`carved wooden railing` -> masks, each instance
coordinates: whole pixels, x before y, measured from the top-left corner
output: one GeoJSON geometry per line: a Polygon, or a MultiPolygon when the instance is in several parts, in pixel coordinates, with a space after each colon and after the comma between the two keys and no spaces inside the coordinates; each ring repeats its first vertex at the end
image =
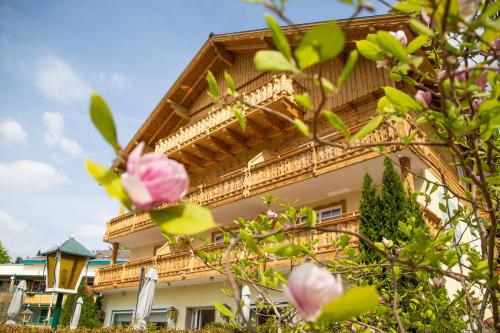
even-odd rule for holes
{"type": "MultiPolygon", "coordinates": [[[[215,270],[209,267],[191,251],[181,251],[177,252],[139,260],[128,262],[124,264],[110,266],[101,268],[96,272],[96,276],[94,282],[94,289],[99,290],[109,289],[120,286],[137,284],[139,279],[141,267],[143,267],[147,270],[151,267],[156,267],[160,282],[169,282],[204,276],[210,276],[220,274],[215,270]]],[[[313,231],[311,232],[304,232],[297,234],[299,242],[318,240],[315,246],[319,256],[323,259],[331,258],[332,259],[340,255],[332,246],[332,242],[342,236],[342,233],[330,232],[326,232],[318,233],[313,231]]],[[[351,212],[343,215],[320,220],[317,225],[325,228],[330,227],[358,232],[359,212],[351,212]]],[[[206,251],[210,251],[216,249],[220,249],[222,245],[213,244],[200,248],[206,251]]],[[[289,261],[278,262],[273,265],[286,265],[289,261]]],[[[354,246],[357,242],[353,239],[354,246]]]]}
{"type": "MultiPolygon", "coordinates": [[[[213,108],[211,112],[205,117],[183,128],[171,135],[161,140],[156,144],[155,151],[158,152],[168,153],[192,142],[204,135],[208,135],[220,128],[225,127],[229,123],[236,121],[235,117],[231,110],[233,103],[222,107],[218,106],[213,108]]],[[[282,98],[288,98],[293,102],[293,94],[298,92],[298,84],[292,79],[285,74],[283,74],[275,77],[257,89],[248,93],[243,93],[242,98],[250,103],[262,105],[282,98]]],[[[254,111],[246,107],[243,111],[248,117],[248,112],[254,111]]]]}
{"type": "MultiPolygon", "coordinates": [[[[199,204],[213,208],[236,200],[264,192],[297,181],[313,177],[330,171],[334,168],[358,162],[368,154],[367,150],[360,150],[345,151],[341,149],[317,144],[311,142],[304,145],[260,163],[237,170],[204,184],[191,188],[185,198],[186,201],[199,204]]],[[[108,221],[105,236],[106,241],[116,237],[132,233],[153,226],[151,219],[147,213],[128,213],[112,219],[108,221]]],[[[397,136],[397,128],[383,126],[363,139],[365,143],[391,140],[397,136]]]]}

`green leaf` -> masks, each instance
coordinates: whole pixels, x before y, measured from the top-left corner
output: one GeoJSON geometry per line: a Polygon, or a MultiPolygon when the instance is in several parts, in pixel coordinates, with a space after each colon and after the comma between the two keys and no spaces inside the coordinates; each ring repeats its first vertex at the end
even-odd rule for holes
{"type": "Polygon", "coordinates": [[[400,106],[406,108],[419,111],[422,110],[422,106],[415,101],[412,97],[401,91],[387,85],[384,89],[385,94],[389,100],[392,104],[400,106]]]}
{"type": "Polygon", "coordinates": [[[217,83],[215,77],[211,71],[209,70],[206,77],[208,84],[208,94],[213,98],[218,101],[220,98],[220,91],[217,83]]]}
{"type": "Polygon", "coordinates": [[[350,140],[350,134],[345,124],[339,116],[333,112],[328,110],[327,110],[323,112],[323,113],[327,119],[330,125],[340,131],[344,135],[346,139],[350,140]]]}
{"type": "Polygon", "coordinates": [[[247,126],[246,118],[243,112],[243,108],[244,108],[242,104],[235,104],[231,109],[231,110],[239,122],[242,131],[245,131],[247,126]]]}
{"type": "Polygon", "coordinates": [[[307,220],[307,225],[310,226],[314,226],[316,225],[317,215],[315,211],[312,208],[308,207],[303,207],[299,212],[298,216],[305,216],[307,220]]]}
{"type": "Polygon", "coordinates": [[[306,46],[298,47],[295,51],[295,56],[301,69],[305,69],[310,67],[320,62],[320,57],[319,55],[313,47],[309,45],[304,45],[306,46]]]}
{"type": "Polygon", "coordinates": [[[300,94],[294,95],[295,101],[301,106],[306,109],[310,110],[314,107],[313,106],[308,93],[303,93],[305,94],[300,94]]]}
{"type": "Polygon", "coordinates": [[[333,84],[327,79],[323,77],[321,79],[316,81],[316,84],[319,86],[320,81],[323,89],[326,93],[330,93],[335,91],[335,88],[333,84]]]}
{"type": "Polygon", "coordinates": [[[434,34],[434,32],[425,25],[420,22],[419,21],[414,19],[410,19],[410,27],[412,30],[413,31],[418,34],[423,34],[429,36],[433,36],[434,34]]]}
{"type": "Polygon", "coordinates": [[[378,304],[378,295],[375,286],[370,286],[366,287],[354,287],[349,289],[343,296],[336,298],[324,307],[317,321],[320,322],[338,322],[343,321],[375,309],[378,304]]]}
{"type": "Polygon", "coordinates": [[[419,3],[415,3],[407,1],[400,1],[402,2],[398,2],[393,5],[393,9],[394,9],[401,12],[408,13],[416,12],[420,12],[423,6],[419,3]]]}
{"type": "Polygon", "coordinates": [[[379,46],[387,52],[391,53],[393,55],[398,59],[403,62],[408,62],[408,55],[407,51],[403,45],[393,36],[386,31],[378,31],[376,35],[376,39],[379,46]]]}
{"type": "Polygon", "coordinates": [[[393,106],[392,104],[387,97],[388,96],[382,96],[377,103],[377,111],[379,114],[383,114],[389,112],[393,110],[393,106]]]}
{"type": "Polygon", "coordinates": [[[108,106],[102,97],[98,94],[94,92],[91,96],[90,109],[90,113],[91,119],[94,125],[98,130],[106,141],[113,147],[115,151],[119,151],[121,149],[118,143],[116,127],[113,118],[112,114],[108,106]]]}
{"type": "Polygon", "coordinates": [[[293,59],[292,58],[291,49],[287,39],[281,30],[278,23],[273,17],[269,15],[265,15],[266,20],[271,33],[274,44],[279,51],[289,60],[293,59]]]}
{"type": "Polygon", "coordinates": [[[425,35],[420,35],[414,39],[408,44],[407,49],[408,53],[413,53],[428,43],[429,37],[425,35]]]}
{"type": "Polygon", "coordinates": [[[344,68],[339,78],[338,85],[339,89],[344,86],[353,70],[358,60],[358,51],[354,50],[350,52],[348,59],[344,68]]]}
{"type": "Polygon", "coordinates": [[[345,42],[345,37],[341,28],[339,28],[335,22],[332,21],[318,26],[308,31],[304,36],[299,46],[299,49],[310,45],[318,54],[321,62],[333,58],[342,52],[345,42]]]}
{"type": "Polygon", "coordinates": [[[183,203],[178,205],[156,210],[149,211],[149,213],[153,221],[158,225],[162,232],[174,235],[195,235],[211,229],[217,226],[209,209],[195,204],[183,203]]]}
{"type": "Polygon", "coordinates": [[[301,120],[297,118],[295,119],[294,120],[294,124],[299,131],[306,137],[310,137],[311,134],[308,126],[301,120]]]}
{"type": "Polygon", "coordinates": [[[222,316],[230,318],[234,318],[234,313],[225,305],[219,302],[215,301],[214,300],[213,304],[215,308],[222,316]]]}
{"type": "Polygon", "coordinates": [[[343,248],[347,246],[351,238],[351,237],[345,234],[344,235],[343,234],[339,240],[339,245],[343,248]]]}
{"type": "Polygon", "coordinates": [[[381,123],[383,119],[383,115],[379,115],[372,119],[356,133],[355,134],[352,138],[351,142],[357,141],[363,138],[367,135],[371,133],[376,129],[378,128],[381,123]]]}
{"type": "Polygon", "coordinates": [[[254,57],[254,63],[256,67],[260,70],[274,72],[280,72],[285,71],[295,73],[299,73],[300,71],[292,61],[287,59],[281,52],[275,51],[265,50],[261,50],[263,51],[258,51],[254,57]]]}
{"type": "Polygon", "coordinates": [[[384,55],[382,49],[376,44],[370,41],[366,40],[359,40],[361,41],[356,41],[356,43],[357,49],[362,56],[368,59],[374,61],[382,60],[384,55]]]}
{"type": "Polygon", "coordinates": [[[256,253],[258,253],[261,251],[257,242],[249,233],[244,230],[240,230],[239,233],[240,238],[244,241],[247,248],[252,251],[256,253]]]}
{"type": "Polygon", "coordinates": [[[299,245],[295,244],[287,244],[282,246],[274,248],[267,248],[263,250],[265,251],[263,252],[276,254],[276,255],[281,257],[288,258],[294,257],[301,253],[302,249],[303,248],[299,245]]]}
{"type": "Polygon", "coordinates": [[[224,71],[224,77],[226,84],[228,92],[228,94],[234,97],[237,95],[237,94],[234,81],[231,75],[226,71],[224,71]]]}
{"type": "Polygon", "coordinates": [[[128,209],[131,209],[131,205],[130,200],[127,194],[122,185],[120,177],[111,169],[106,168],[106,167],[88,160],[85,161],[86,168],[88,172],[106,191],[110,197],[120,200],[128,209]]]}

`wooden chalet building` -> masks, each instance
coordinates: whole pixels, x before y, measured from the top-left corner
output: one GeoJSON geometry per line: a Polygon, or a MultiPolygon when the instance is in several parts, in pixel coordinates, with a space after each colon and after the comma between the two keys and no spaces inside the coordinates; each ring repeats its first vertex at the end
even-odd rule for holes
{"type": "MultiPolygon", "coordinates": [[[[184,71],[160,101],[125,149],[128,153],[141,141],[146,142],[146,151],[160,152],[186,165],[190,178],[190,187],[186,200],[210,207],[218,224],[229,225],[236,217],[252,217],[263,211],[261,194],[270,193],[281,199],[297,200],[297,206],[308,205],[318,210],[319,224],[357,230],[361,182],[365,169],[370,172],[376,183],[380,183],[383,167],[383,156],[370,150],[343,151],[339,149],[315,144],[303,136],[292,126],[259,110],[246,109],[248,128],[243,132],[228,106],[220,107],[207,94],[206,74],[209,69],[215,74],[220,86],[224,87],[223,73],[226,69],[233,77],[240,92],[253,103],[268,106],[283,113],[297,116],[308,122],[311,116],[295,103],[293,95],[301,92],[313,83],[294,79],[286,74],[263,73],[254,67],[253,58],[256,51],[273,48],[270,32],[266,29],[219,35],[211,35],[184,71]]],[[[186,248],[172,249],[147,214],[122,213],[108,222],[104,238],[117,249],[120,244],[130,248],[130,260],[124,264],[115,264],[98,270],[94,283],[95,290],[104,294],[105,325],[114,325],[130,321],[135,304],[141,267],[156,267],[159,274],[151,321],[178,328],[201,328],[206,322],[221,320],[211,304],[216,301],[233,306],[233,301],[219,290],[225,283],[225,277],[207,267],[186,248]]],[[[377,100],[383,93],[381,87],[393,84],[387,71],[360,57],[358,64],[346,85],[336,97],[329,98],[325,106],[339,114],[353,132],[359,129],[376,113],[377,100]]],[[[459,190],[460,186],[449,155],[434,148],[420,146],[393,149],[390,156],[403,166],[401,174],[406,184],[417,191],[425,187],[422,180],[407,171],[437,180],[441,172],[445,173],[448,185],[459,190]]],[[[322,64],[322,74],[335,80],[342,70],[344,58],[354,46],[354,41],[380,29],[395,31],[401,29],[411,36],[404,17],[379,16],[337,21],[346,33],[346,49],[341,57],[322,64]]],[[[397,136],[397,131],[407,129],[408,124],[403,123],[397,128],[382,127],[362,140],[366,142],[389,140],[397,136]]],[[[321,258],[332,259],[335,255],[330,243],[339,236],[332,232],[319,235],[318,250],[321,258]]],[[[305,32],[316,24],[305,24],[283,28],[293,47],[296,34],[305,32]]],[[[320,128],[321,136],[341,141],[341,136],[324,122],[320,128]]],[[[222,239],[218,229],[205,233],[214,249],[222,239]]],[[[436,204],[442,199],[436,191],[435,207],[429,207],[428,216],[435,221],[441,216],[436,204]]],[[[424,129],[417,136],[425,139],[424,129]]],[[[319,95],[311,95],[317,101],[319,95]]]]}

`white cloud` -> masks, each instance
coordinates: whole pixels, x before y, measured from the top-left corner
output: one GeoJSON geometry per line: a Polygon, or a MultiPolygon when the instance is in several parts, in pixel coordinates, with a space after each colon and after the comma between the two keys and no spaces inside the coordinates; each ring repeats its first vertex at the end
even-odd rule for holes
{"type": "Polygon", "coordinates": [[[47,190],[55,186],[69,183],[69,180],[66,176],[49,164],[44,163],[31,160],[20,160],[10,163],[0,163],[0,191],[6,192],[15,191],[25,191],[40,190],[47,190]]]}
{"type": "Polygon", "coordinates": [[[112,91],[116,92],[120,92],[133,86],[132,80],[126,75],[122,73],[115,72],[108,75],[102,72],[98,74],[98,82],[102,85],[108,88],[112,91]]]}
{"type": "Polygon", "coordinates": [[[48,99],[67,105],[88,99],[91,89],[90,85],[75,72],[71,66],[62,60],[54,56],[49,56],[42,59],[39,63],[37,68],[35,81],[36,85],[42,94],[48,99]]]}
{"type": "Polygon", "coordinates": [[[21,233],[26,230],[27,230],[28,227],[26,223],[22,221],[14,219],[12,216],[5,212],[1,211],[0,212],[0,229],[4,234],[9,235],[16,235],[21,233]]]}
{"type": "Polygon", "coordinates": [[[47,129],[44,136],[45,142],[48,146],[52,146],[56,145],[60,147],[64,152],[70,155],[78,155],[82,153],[82,149],[80,145],[76,141],[71,139],[64,136],[64,120],[63,116],[59,113],[51,112],[45,112],[43,115],[43,121],[46,125],[47,129]]]}
{"type": "Polygon", "coordinates": [[[78,237],[93,239],[101,239],[103,236],[105,232],[105,224],[103,223],[101,224],[90,224],[82,225],[77,228],[75,232],[75,236],[78,237]]]}
{"type": "Polygon", "coordinates": [[[14,120],[10,118],[0,122],[0,142],[9,143],[24,143],[27,139],[28,135],[19,123],[14,120]]]}

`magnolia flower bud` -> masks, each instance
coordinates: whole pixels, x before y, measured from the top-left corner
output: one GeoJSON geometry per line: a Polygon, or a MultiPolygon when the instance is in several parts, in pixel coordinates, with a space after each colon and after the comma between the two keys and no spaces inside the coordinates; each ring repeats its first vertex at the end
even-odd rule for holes
{"type": "Polygon", "coordinates": [[[407,46],[407,42],[408,42],[407,38],[404,32],[405,31],[399,30],[395,32],[388,32],[393,36],[405,47],[407,46]]]}
{"type": "Polygon", "coordinates": [[[288,279],[288,286],[284,286],[283,290],[288,300],[299,312],[303,319],[310,321],[314,321],[320,313],[323,307],[335,298],[340,297],[343,293],[343,284],[339,275],[336,279],[326,268],[321,268],[312,263],[305,263],[293,269],[288,279]]]}
{"type": "Polygon", "coordinates": [[[421,90],[418,90],[414,97],[417,102],[422,106],[425,108],[427,108],[430,104],[432,100],[432,94],[429,92],[421,90]]]}
{"type": "Polygon", "coordinates": [[[385,248],[388,249],[392,246],[389,240],[384,237],[382,238],[382,242],[385,248]]]}
{"type": "Polygon", "coordinates": [[[279,215],[275,212],[271,210],[268,210],[267,213],[268,218],[271,219],[276,219],[278,216],[279,215]]]}
{"type": "Polygon", "coordinates": [[[149,153],[142,155],[142,151],[144,147],[144,143],[139,143],[130,154],[127,161],[127,172],[121,176],[123,186],[130,198],[136,209],[148,210],[158,203],[171,203],[178,202],[186,195],[189,183],[188,175],[183,165],[159,153],[149,153]]]}
{"type": "Polygon", "coordinates": [[[488,53],[488,55],[492,57],[496,57],[500,56],[500,37],[496,37],[494,41],[491,44],[488,53]]]}
{"type": "Polygon", "coordinates": [[[434,277],[429,280],[430,284],[435,288],[442,288],[445,284],[445,279],[443,278],[434,277]]]}
{"type": "Polygon", "coordinates": [[[484,90],[485,86],[486,86],[487,80],[488,71],[487,70],[483,70],[480,75],[476,78],[475,83],[478,87],[479,85],[480,90],[484,90]]]}

